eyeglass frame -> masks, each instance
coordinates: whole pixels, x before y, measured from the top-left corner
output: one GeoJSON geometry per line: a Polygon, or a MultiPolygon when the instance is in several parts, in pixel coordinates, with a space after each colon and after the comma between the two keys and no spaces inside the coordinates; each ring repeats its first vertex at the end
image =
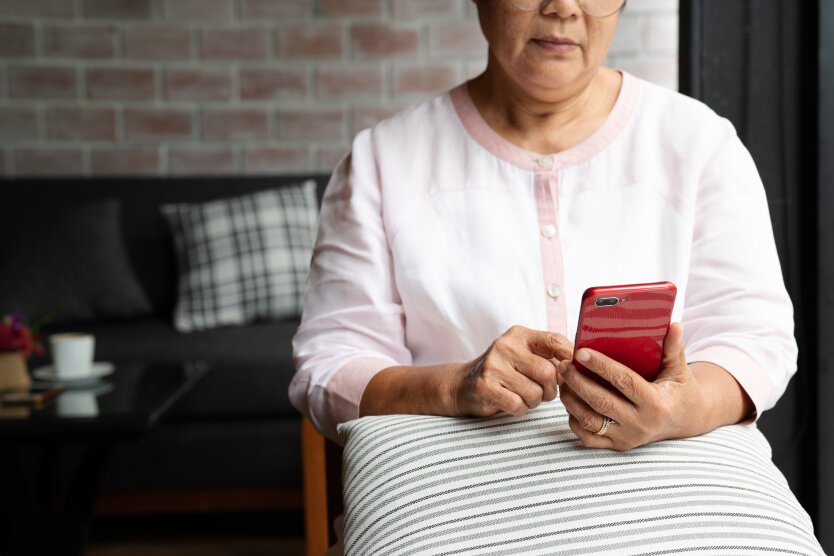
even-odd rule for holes
{"type": "MultiPolygon", "coordinates": [[[[622,0],[622,5],[612,12],[606,15],[599,16],[591,13],[585,8],[583,0],[577,0],[583,12],[592,17],[598,18],[600,19],[610,17],[617,13],[621,12],[624,8],[628,0],[622,0]]],[[[541,11],[554,0],[542,0],[538,8],[529,9],[523,8],[517,4],[515,0],[510,0],[510,3],[518,9],[522,11],[528,12],[541,11]]]]}

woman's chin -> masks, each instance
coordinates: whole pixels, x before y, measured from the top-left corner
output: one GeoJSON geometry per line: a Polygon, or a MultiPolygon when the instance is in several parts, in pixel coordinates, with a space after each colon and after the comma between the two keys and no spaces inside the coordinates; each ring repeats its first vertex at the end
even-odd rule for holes
{"type": "Polygon", "coordinates": [[[528,90],[568,90],[576,87],[584,68],[578,68],[573,64],[561,62],[545,62],[534,66],[525,71],[518,72],[518,82],[521,87],[528,90]]]}

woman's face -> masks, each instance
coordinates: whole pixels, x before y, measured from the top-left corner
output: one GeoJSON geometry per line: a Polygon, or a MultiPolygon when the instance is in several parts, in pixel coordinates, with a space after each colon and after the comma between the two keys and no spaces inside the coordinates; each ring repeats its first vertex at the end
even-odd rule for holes
{"type": "Polygon", "coordinates": [[[603,18],[592,17],[583,11],[578,0],[552,0],[543,10],[527,12],[519,9],[509,0],[472,0],[477,4],[481,28],[490,46],[491,56],[490,63],[496,62],[504,72],[520,87],[534,96],[540,96],[556,90],[584,86],[593,78],[605,59],[616,29],[618,14],[603,18]]]}

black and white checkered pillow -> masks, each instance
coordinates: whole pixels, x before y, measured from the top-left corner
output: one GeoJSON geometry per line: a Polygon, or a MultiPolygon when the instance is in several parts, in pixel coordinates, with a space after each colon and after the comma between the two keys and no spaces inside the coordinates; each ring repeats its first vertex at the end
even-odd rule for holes
{"type": "Polygon", "coordinates": [[[172,231],[179,265],[178,296],[174,314],[174,325],[180,331],[187,332],[285,317],[300,314],[306,280],[315,238],[318,212],[314,180],[309,180],[301,184],[257,192],[252,194],[195,204],[171,204],[160,208],[172,231]]]}

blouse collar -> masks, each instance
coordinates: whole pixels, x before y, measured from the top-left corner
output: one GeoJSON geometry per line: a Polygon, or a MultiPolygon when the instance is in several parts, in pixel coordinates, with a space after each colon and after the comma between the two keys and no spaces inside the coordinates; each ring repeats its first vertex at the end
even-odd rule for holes
{"type": "Polygon", "coordinates": [[[640,83],[638,79],[623,70],[620,92],[612,110],[602,125],[588,138],[570,149],[552,154],[537,153],[518,146],[505,139],[489,126],[478,110],[469,94],[466,83],[462,83],[450,91],[450,96],[458,116],[467,132],[482,146],[494,155],[524,169],[541,171],[567,167],[585,162],[606,148],[622,130],[627,122],[639,95],[640,83]]]}

